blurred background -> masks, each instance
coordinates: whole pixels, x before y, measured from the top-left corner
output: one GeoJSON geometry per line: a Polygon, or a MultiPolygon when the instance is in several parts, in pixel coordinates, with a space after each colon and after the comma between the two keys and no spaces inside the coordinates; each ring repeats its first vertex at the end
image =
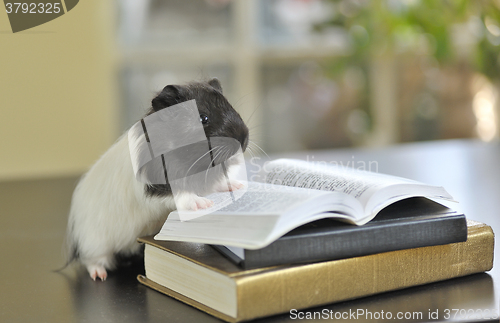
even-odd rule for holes
{"type": "Polygon", "coordinates": [[[23,32],[12,35],[6,13],[0,15],[0,179],[29,178],[82,173],[129,127],[141,117],[155,95],[166,85],[214,77],[221,79],[226,96],[249,124],[252,139],[268,153],[313,149],[384,146],[407,142],[460,138],[478,138],[483,141],[497,140],[499,131],[500,51],[500,0],[476,1],[384,0],[116,0],[85,0],[69,13],[51,22],[23,32]]]}
{"type": "MultiPolygon", "coordinates": [[[[140,288],[135,277],[143,269],[133,267],[123,275],[111,275],[106,284],[93,284],[86,273],[67,271],[62,276],[51,272],[65,263],[61,251],[72,193],[79,177],[145,112],[154,96],[166,85],[217,76],[222,83],[226,96],[251,127],[251,139],[269,154],[316,149],[336,149],[334,154],[306,153],[297,155],[333,156],[340,162],[375,161],[382,171],[446,187],[461,204],[468,218],[488,222],[499,233],[498,209],[499,151],[495,145],[424,145],[426,149],[390,149],[372,152],[369,148],[412,142],[463,138],[485,142],[498,141],[500,88],[500,0],[93,0],[81,0],[71,11],[54,20],[31,29],[13,34],[4,7],[0,5],[0,224],[0,257],[3,261],[0,283],[4,297],[0,299],[0,322],[52,322],[149,321],[182,318],[186,310],[174,300],[140,288]],[[361,147],[355,151],[340,149],[347,147],[361,147]]],[[[384,296],[387,302],[378,298],[360,301],[370,308],[399,305],[427,311],[430,299],[442,308],[478,308],[478,300],[492,309],[498,306],[498,256],[493,288],[490,275],[482,280],[459,280],[384,296]]],[[[188,312],[193,321],[204,314],[188,312]]],[[[343,308],[361,307],[343,302],[343,308]]]]}

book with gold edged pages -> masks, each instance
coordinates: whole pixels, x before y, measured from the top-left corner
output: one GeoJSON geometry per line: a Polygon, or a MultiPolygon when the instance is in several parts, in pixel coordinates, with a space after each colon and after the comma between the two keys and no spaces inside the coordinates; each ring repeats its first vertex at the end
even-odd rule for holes
{"type": "Polygon", "coordinates": [[[139,242],[145,243],[145,276],[139,275],[138,280],[143,284],[228,322],[239,322],[287,312],[293,309],[304,309],[376,294],[468,275],[490,270],[493,266],[494,236],[491,227],[483,223],[467,220],[468,241],[441,245],[393,251],[357,257],[303,264],[284,265],[245,270],[231,262],[209,245],[196,243],[169,241],[155,241],[152,236],[140,238],[139,242]]]}

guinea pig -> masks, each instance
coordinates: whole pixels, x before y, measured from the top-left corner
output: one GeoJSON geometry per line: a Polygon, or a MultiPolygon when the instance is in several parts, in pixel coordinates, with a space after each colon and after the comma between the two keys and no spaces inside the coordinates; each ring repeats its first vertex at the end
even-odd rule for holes
{"type": "MultiPolygon", "coordinates": [[[[116,255],[130,256],[140,252],[140,246],[135,240],[140,236],[157,233],[165,221],[169,213],[176,209],[176,204],[182,203],[188,209],[206,208],[212,205],[211,201],[199,195],[199,192],[185,192],[175,202],[170,184],[146,184],[137,180],[133,170],[127,134],[123,134],[100,158],[80,180],[73,194],[68,222],[66,244],[68,264],[77,259],[85,266],[92,279],[100,278],[103,282],[107,277],[107,271],[116,268],[116,255]]],[[[242,119],[223,95],[221,83],[214,78],[206,82],[193,82],[183,85],[168,85],[153,99],[151,108],[147,111],[146,116],[185,101],[195,100],[206,137],[224,137],[233,138],[240,143],[242,151],[246,149],[249,139],[249,131],[242,119]]],[[[222,178],[212,186],[212,191],[240,189],[241,184],[236,181],[230,181],[230,186],[222,178]]]]}

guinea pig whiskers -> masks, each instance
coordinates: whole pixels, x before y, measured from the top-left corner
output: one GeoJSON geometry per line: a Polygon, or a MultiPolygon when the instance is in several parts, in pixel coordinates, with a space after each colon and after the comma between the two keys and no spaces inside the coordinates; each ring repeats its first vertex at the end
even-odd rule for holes
{"type": "Polygon", "coordinates": [[[244,102],[245,99],[247,99],[247,97],[253,94],[255,94],[251,92],[249,93],[248,93],[240,97],[233,105],[234,108],[235,106],[235,109],[241,108],[240,107],[244,102]]]}
{"type": "MultiPolygon", "coordinates": [[[[219,146],[218,145],[219,149],[213,158],[213,161],[217,160],[217,157],[223,152],[225,147],[223,146],[219,146]]],[[[208,171],[209,171],[212,166],[213,165],[209,165],[207,168],[207,169],[205,173],[205,184],[207,181],[208,171]]]]}
{"type": "Polygon", "coordinates": [[[252,145],[256,148],[260,150],[267,158],[271,158],[269,156],[258,144],[251,140],[249,140],[249,146],[252,145]]]}
{"type": "Polygon", "coordinates": [[[249,133],[251,133],[253,138],[256,135],[262,135],[262,133],[255,130],[259,130],[259,128],[262,128],[266,125],[263,123],[259,124],[256,124],[249,128],[249,133]]]}
{"type": "Polygon", "coordinates": [[[253,147],[251,147],[251,153],[254,158],[257,157],[258,157],[258,152],[254,151],[255,148],[253,147]]]}
{"type": "Polygon", "coordinates": [[[252,147],[250,147],[250,144],[247,148],[248,153],[250,154],[251,158],[255,158],[256,156],[252,149],[252,147]]]}
{"type": "Polygon", "coordinates": [[[249,125],[252,118],[255,114],[256,112],[260,107],[260,105],[256,105],[254,109],[246,121],[247,125],[248,123],[249,125]]]}
{"type": "Polygon", "coordinates": [[[220,148],[213,158],[214,163],[216,161],[218,156],[222,154],[224,152],[224,148],[227,148],[223,146],[220,146],[220,148]]]}
{"type": "Polygon", "coordinates": [[[188,176],[189,172],[195,165],[198,161],[199,161],[205,156],[213,151],[217,148],[221,147],[222,146],[217,146],[209,150],[197,159],[189,168],[186,172],[186,177],[188,176]]]}
{"type": "Polygon", "coordinates": [[[232,156],[233,154],[231,150],[229,149],[228,148],[223,159],[225,162],[225,160],[229,160],[232,156]]]}
{"type": "MultiPolygon", "coordinates": [[[[223,149],[225,147],[221,146],[217,146],[217,151],[214,152],[212,158],[212,162],[215,163],[215,161],[218,156],[223,149]]],[[[210,163],[207,167],[206,173],[205,176],[205,183],[206,181],[208,172],[212,166],[212,163],[210,163]]]]}

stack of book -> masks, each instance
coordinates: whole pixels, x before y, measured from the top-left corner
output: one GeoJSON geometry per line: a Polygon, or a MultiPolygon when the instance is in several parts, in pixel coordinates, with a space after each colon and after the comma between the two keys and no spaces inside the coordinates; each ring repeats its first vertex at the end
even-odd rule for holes
{"type": "Polygon", "coordinates": [[[182,222],[176,212],[171,213],[159,235],[139,239],[145,246],[145,276],[137,276],[141,283],[229,322],[237,322],[342,301],[490,270],[493,264],[493,231],[488,225],[468,220],[463,215],[440,204],[434,200],[451,200],[451,196],[442,188],[391,176],[336,167],[314,165],[292,160],[278,160],[269,164],[261,177],[263,183],[248,183],[246,193],[235,202],[201,217],[182,222]]]}

